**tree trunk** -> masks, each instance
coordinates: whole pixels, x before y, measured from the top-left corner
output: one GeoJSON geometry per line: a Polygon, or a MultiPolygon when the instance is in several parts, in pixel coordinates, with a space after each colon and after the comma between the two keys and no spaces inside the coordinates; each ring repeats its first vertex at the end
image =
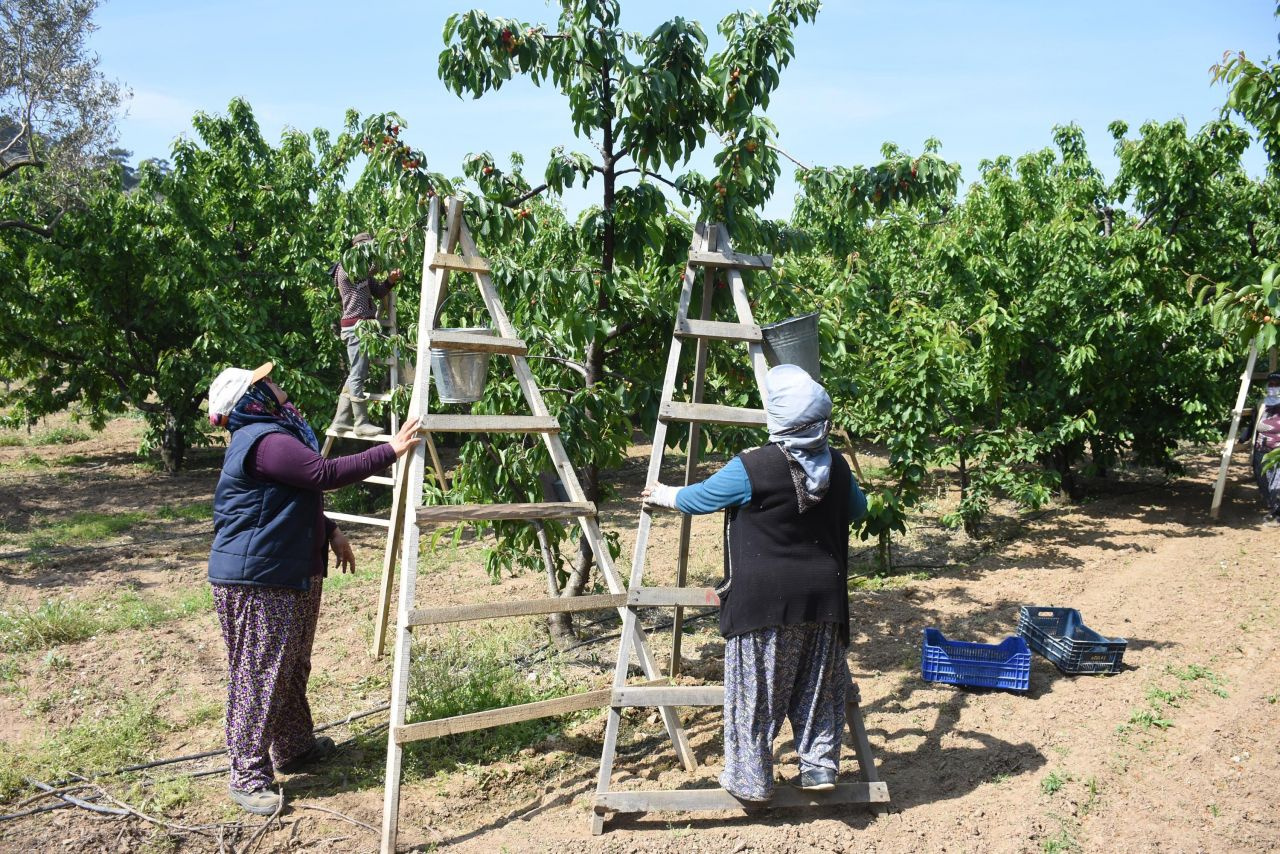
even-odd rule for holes
{"type": "Polygon", "coordinates": [[[187,443],[184,426],[178,417],[172,412],[166,412],[160,448],[162,462],[167,473],[174,474],[181,470],[184,462],[187,443]]]}
{"type": "MultiPolygon", "coordinates": [[[[533,524],[540,548],[547,576],[548,596],[554,599],[562,595],[558,582],[557,571],[550,543],[545,530],[545,525],[540,521],[534,521],[533,524]]],[[[576,640],[571,621],[571,615],[567,613],[559,613],[547,615],[547,626],[550,637],[557,647],[562,649],[576,640]]]]}

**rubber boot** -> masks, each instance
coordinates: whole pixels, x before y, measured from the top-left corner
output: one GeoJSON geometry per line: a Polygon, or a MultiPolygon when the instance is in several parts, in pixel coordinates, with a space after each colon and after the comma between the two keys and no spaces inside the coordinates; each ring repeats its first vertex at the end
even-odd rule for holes
{"type": "Polygon", "coordinates": [[[339,399],[334,417],[329,429],[333,431],[350,431],[353,427],[351,408],[351,402],[344,387],[344,391],[340,394],[339,399]]]}
{"type": "Polygon", "coordinates": [[[350,408],[354,416],[354,432],[357,436],[367,438],[382,434],[382,429],[369,419],[366,401],[350,400],[350,408]]]}

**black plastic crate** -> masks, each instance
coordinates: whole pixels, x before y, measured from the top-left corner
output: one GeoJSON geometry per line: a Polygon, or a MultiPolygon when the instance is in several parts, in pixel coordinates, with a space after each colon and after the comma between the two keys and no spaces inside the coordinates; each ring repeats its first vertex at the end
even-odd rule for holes
{"type": "Polygon", "coordinates": [[[1077,609],[1069,608],[1034,606],[1022,606],[1019,616],[1019,632],[1026,640],[1031,649],[1053,662],[1063,673],[1076,674],[1116,673],[1120,670],[1127,642],[1124,638],[1108,638],[1087,627],[1077,609]]]}

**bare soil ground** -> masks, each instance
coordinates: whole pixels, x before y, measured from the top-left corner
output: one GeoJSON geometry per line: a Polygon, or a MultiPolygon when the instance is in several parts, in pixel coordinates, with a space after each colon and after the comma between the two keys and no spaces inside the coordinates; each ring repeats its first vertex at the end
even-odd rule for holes
{"type": "MultiPolygon", "coordinates": [[[[1280,848],[1280,755],[1275,744],[1280,727],[1280,573],[1275,556],[1276,531],[1262,528],[1243,455],[1237,457],[1221,520],[1208,519],[1214,460],[1210,451],[1187,451],[1183,478],[1131,471],[1092,485],[1086,502],[1024,514],[1001,507],[976,539],[941,527],[936,520],[954,498],[943,485],[908,537],[895,545],[896,574],[880,579],[870,571],[874,549],[862,543],[854,551],[853,632],[849,657],[891,807],[880,815],[856,808],[616,817],[600,838],[587,833],[604,720],[600,714],[577,714],[479,762],[475,742],[442,742],[410,755],[402,802],[401,845],[419,850],[618,852],[916,852],[1238,852],[1280,848]],[[921,630],[933,625],[955,639],[993,642],[1013,632],[1023,604],[1076,606],[1093,629],[1129,639],[1124,671],[1111,677],[1064,676],[1037,655],[1026,695],[928,684],[920,678],[921,630]]],[[[200,592],[209,539],[207,511],[220,457],[199,451],[184,475],[165,477],[133,456],[141,423],[122,419],[84,442],[0,447],[0,614],[27,614],[49,598],[109,611],[124,596],[170,603],[200,592]],[[132,515],[123,528],[77,542],[64,524],[83,514],[132,515]]],[[[0,749],[8,756],[41,756],[134,702],[153,711],[146,743],[133,762],[219,749],[225,654],[211,611],[199,611],[0,655],[0,749]]],[[[262,822],[242,820],[226,799],[224,774],[167,782],[176,776],[221,767],[220,756],[99,781],[112,794],[175,826],[223,823],[223,850],[370,851],[378,836],[353,821],[380,825],[386,714],[331,729],[344,751],[323,769],[282,778],[291,803],[280,822],[253,838],[262,822]]],[[[311,694],[317,721],[334,721],[386,701],[389,661],[368,658],[382,544],[376,529],[355,530],[361,572],[328,583],[316,646],[311,694]]],[[[218,851],[218,837],[67,808],[0,821],[0,851],[218,851]]],[[[653,714],[634,709],[623,729],[614,788],[712,786],[720,761],[719,712],[686,709],[683,718],[703,767],[695,776],[682,772],[653,714]]],[[[615,650],[616,621],[604,616],[581,629],[583,647],[552,657],[538,622],[472,627],[504,641],[534,679],[554,677],[584,688],[606,686],[615,650]]],[[[479,560],[482,543],[467,542],[424,556],[420,606],[542,596],[545,580],[530,574],[490,583],[479,560]]],[[[639,445],[617,479],[621,497],[603,508],[604,527],[618,532],[627,566],[647,448],[639,445]]],[[[693,621],[685,645],[685,672],[695,679],[718,682],[722,647],[711,619],[693,621]]],[[[690,583],[713,581],[720,573],[719,518],[695,519],[690,583]]],[[[670,583],[678,521],[665,516],[656,527],[648,583],[670,583]]],[[[28,787],[0,806],[4,814],[49,804],[28,787]]],[[[792,776],[795,754],[779,741],[779,774],[792,776]]],[[[670,652],[669,633],[652,641],[660,657],[670,652]]]]}

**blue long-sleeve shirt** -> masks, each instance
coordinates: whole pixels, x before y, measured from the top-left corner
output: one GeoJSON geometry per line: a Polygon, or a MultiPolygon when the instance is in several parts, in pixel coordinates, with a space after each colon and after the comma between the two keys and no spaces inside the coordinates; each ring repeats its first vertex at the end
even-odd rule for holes
{"type": "MultiPolygon", "coordinates": [[[[676,494],[675,503],[678,510],[691,514],[706,514],[734,506],[741,506],[750,503],[752,495],[751,483],[740,458],[736,455],[729,463],[704,481],[680,488],[676,494]]],[[[849,521],[854,522],[862,518],[867,512],[867,500],[852,471],[850,475],[849,521]]]]}

